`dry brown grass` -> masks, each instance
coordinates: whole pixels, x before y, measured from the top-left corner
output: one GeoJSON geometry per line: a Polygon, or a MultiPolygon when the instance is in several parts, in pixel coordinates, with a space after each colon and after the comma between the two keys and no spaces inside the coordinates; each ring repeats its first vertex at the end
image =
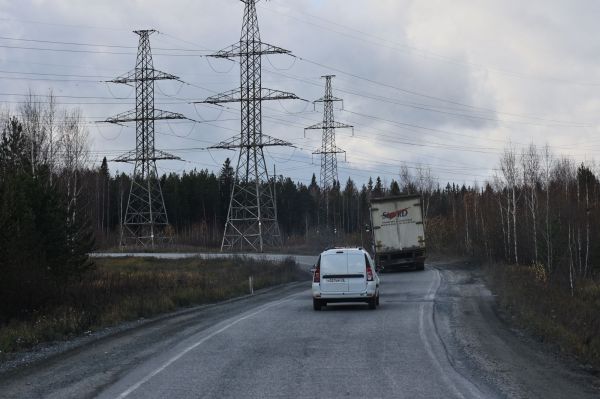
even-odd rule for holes
{"type": "Polygon", "coordinates": [[[520,266],[499,264],[489,267],[489,273],[494,290],[499,294],[501,307],[514,316],[520,325],[531,330],[543,340],[557,344],[563,352],[575,355],[579,360],[600,369],[600,283],[592,281],[588,281],[579,286],[572,297],[570,291],[549,282],[540,266],[520,266]]]}
{"type": "Polygon", "coordinates": [[[116,259],[103,258],[95,260],[96,268],[79,281],[66,287],[64,296],[60,303],[38,310],[25,320],[14,320],[0,327],[0,354],[28,348],[43,342],[63,339],[88,331],[143,317],[149,317],[183,307],[217,302],[249,293],[248,277],[253,276],[254,290],[308,278],[291,259],[278,263],[240,258],[213,260],[194,258],[178,260],[168,260],[149,258],[122,258],[116,259]]]}

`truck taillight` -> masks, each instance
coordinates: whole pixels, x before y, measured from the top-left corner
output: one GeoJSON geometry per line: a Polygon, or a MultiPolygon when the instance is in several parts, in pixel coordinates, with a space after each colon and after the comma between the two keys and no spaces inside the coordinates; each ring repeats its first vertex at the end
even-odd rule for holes
{"type": "Polygon", "coordinates": [[[373,272],[371,267],[369,263],[367,263],[366,267],[367,281],[373,281],[373,272]]]}
{"type": "Polygon", "coordinates": [[[317,265],[314,271],[313,278],[313,282],[316,283],[320,283],[320,267],[321,266],[317,265]]]}

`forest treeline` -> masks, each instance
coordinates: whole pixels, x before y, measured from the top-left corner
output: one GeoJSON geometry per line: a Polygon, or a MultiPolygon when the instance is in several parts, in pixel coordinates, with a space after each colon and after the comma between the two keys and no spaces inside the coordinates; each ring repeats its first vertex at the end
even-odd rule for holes
{"type": "MultiPolygon", "coordinates": [[[[271,181],[277,198],[277,210],[284,243],[288,247],[319,249],[330,244],[370,245],[369,198],[406,193],[423,195],[428,249],[432,251],[481,256],[493,260],[536,267],[537,279],[566,287],[574,294],[579,284],[595,276],[600,258],[599,196],[599,181],[593,168],[553,154],[548,147],[538,148],[532,145],[525,152],[508,147],[499,159],[498,173],[483,185],[439,184],[426,167],[407,167],[399,161],[398,178],[386,183],[378,176],[361,185],[351,178],[337,184],[327,193],[322,193],[314,174],[308,186],[281,175],[271,181]]],[[[60,288],[65,279],[77,278],[91,266],[85,254],[93,248],[117,249],[130,183],[129,175],[110,170],[106,158],[97,164],[91,163],[88,134],[78,109],[62,109],[51,95],[45,100],[31,96],[14,115],[7,113],[1,118],[2,132],[0,147],[0,264],[2,270],[0,306],[16,296],[31,309],[60,288]]],[[[220,246],[234,175],[233,162],[227,159],[219,171],[199,170],[165,174],[160,178],[175,245],[216,248],[220,246]]]]}
{"type": "Polygon", "coordinates": [[[428,195],[431,206],[427,224],[428,240],[433,248],[443,251],[453,251],[517,265],[531,266],[537,279],[544,284],[557,284],[570,290],[572,294],[587,281],[596,277],[599,270],[600,252],[600,227],[596,221],[600,220],[600,210],[598,206],[600,185],[593,165],[577,164],[568,157],[555,157],[548,146],[541,148],[531,144],[528,149],[520,153],[509,146],[500,158],[497,174],[482,187],[458,187],[449,185],[443,190],[438,189],[428,195]]]}
{"type": "Polygon", "coordinates": [[[1,119],[2,128],[0,139],[0,324],[15,317],[28,317],[32,312],[55,302],[63,302],[65,294],[64,288],[69,282],[79,278],[92,267],[87,255],[94,248],[94,232],[88,215],[87,204],[81,201],[82,177],[85,173],[85,157],[87,153],[87,134],[83,126],[80,110],[59,109],[51,95],[47,102],[41,103],[31,97],[19,110],[18,116],[5,113],[1,119]]]}

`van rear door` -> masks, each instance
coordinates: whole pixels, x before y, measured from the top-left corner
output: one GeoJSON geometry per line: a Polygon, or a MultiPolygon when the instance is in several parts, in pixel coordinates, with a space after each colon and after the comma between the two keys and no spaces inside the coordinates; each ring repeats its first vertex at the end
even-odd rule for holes
{"type": "Polygon", "coordinates": [[[347,264],[348,270],[348,278],[349,292],[365,292],[367,284],[366,278],[366,262],[365,255],[360,252],[352,252],[348,254],[347,264]]]}
{"type": "Polygon", "coordinates": [[[330,253],[321,255],[320,267],[321,275],[320,287],[322,292],[329,293],[344,293],[348,292],[348,281],[347,254],[342,251],[338,251],[335,253],[330,253]]]}

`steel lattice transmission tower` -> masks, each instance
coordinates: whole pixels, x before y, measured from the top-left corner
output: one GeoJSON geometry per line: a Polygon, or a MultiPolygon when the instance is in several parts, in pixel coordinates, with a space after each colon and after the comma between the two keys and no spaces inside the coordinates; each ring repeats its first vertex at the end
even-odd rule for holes
{"type": "Polygon", "coordinates": [[[149,36],[156,30],[139,30],[133,32],[139,35],[139,42],[136,65],[134,70],[109,82],[131,85],[135,83],[136,97],[136,109],[122,113],[106,120],[105,122],[119,124],[130,122],[136,122],[136,149],[113,160],[117,162],[135,163],[124,220],[122,221],[121,238],[121,246],[132,245],[152,247],[171,238],[167,231],[168,219],[156,165],[156,160],[177,160],[181,158],[166,153],[155,148],[155,120],[187,119],[181,114],[154,109],[154,84],[156,80],[179,80],[178,77],[154,69],[149,36]]]}
{"type": "Polygon", "coordinates": [[[262,101],[268,100],[299,99],[296,95],[286,92],[263,88],[261,78],[261,59],[263,55],[274,54],[290,54],[290,51],[261,42],[256,7],[257,0],[241,0],[245,5],[243,24],[240,41],[231,46],[212,55],[212,57],[230,59],[240,57],[240,88],[210,97],[200,103],[217,104],[235,102],[241,102],[241,134],[210,148],[221,149],[239,149],[239,155],[221,250],[240,250],[247,249],[263,252],[264,248],[281,245],[281,240],[279,226],[277,221],[276,206],[263,152],[263,147],[274,146],[291,146],[290,143],[262,134],[262,101]]]}
{"type": "Polygon", "coordinates": [[[332,79],[336,75],[327,75],[321,77],[325,79],[325,95],[313,103],[323,103],[324,107],[323,122],[308,127],[304,130],[322,130],[322,143],[321,148],[312,153],[321,157],[320,185],[322,190],[325,194],[326,210],[326,221],[329,221],[329,205],[328,194],[338,180],[337,159],[337,154],[345,154],[346,152],[337,147],[335,133],[338,128],[353,128],[353,126],[337,122],[335,122],[334,115],[334,103],[344,101],[341,99],[333,96],[332,85],[332,79]]]}

